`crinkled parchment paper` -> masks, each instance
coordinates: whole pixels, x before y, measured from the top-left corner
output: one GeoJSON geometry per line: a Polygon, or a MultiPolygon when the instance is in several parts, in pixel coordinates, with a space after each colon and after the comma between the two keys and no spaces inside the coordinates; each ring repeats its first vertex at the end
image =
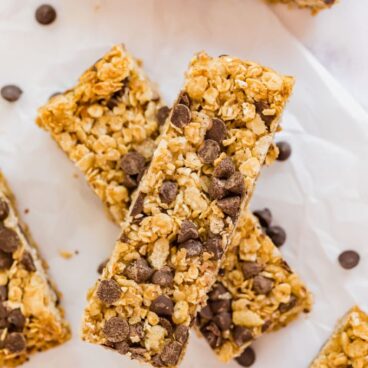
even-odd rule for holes
{"type": "MultiPolygon", "coordinates": [[[[79,341],[78,332],[87,289],[97,278],[96,267],[111,251],[118,229],[107,220],[100,204],[77,171],[47,134],[36,127],[34,121],[36,110],[53,93],[70,87],[82,71],[91,64],[114,43],[123,41],[133,53],[144,60],[148,74],[160,84],[164,96],[170,104],[179,90],[187,64],[193,52],[203,49],[214,55],[227,53],[254,60],[296,77],[298,83],[283,120],[284,132],[279,135],[291,142],[293,147],[292,159],[264,170],[252,204],[253,208],[267,206],[273,211],[275,222],[287,229],[288,239],[282,250],[287,260],[303,277],[314,293],[316,302],[313,312],[282,331],[262,337],[256,344],[257,362],[254,367],[302,368],[307,366],[329,334],[336,320],[355,302],[368,310],[368,246],[367,235],[368,213],[368,119],[363,111],[283,28],[270,10],[259,0],[75,0],[51,1],[58,10],[57,22],[44,28],[34,21],[34,10],[39,4],[38,0],[1,0],[0,5],[0,84],[16,83],[25,91],[22,98],[13,105],[0,100],[0,164],[16,193],[21,211],[30,208],[29,214],[24,216],[51,267],[51,272],[63,293],[67,317],[73,325],[74,339],[62,347],[34,356],[26,366],[39,368],[138,367],[138,363],[100,348],[79,341]],[[336,260],[339,253],[346,249],[357,249],[362,257],[360,265],[351,271],[341,269],[336,260]],[[60,257],[59,250],[80,251],[67,261],[60,257]]],[[[204,341],[193,336],[183,366],[187,368],[220,367],[204,341]]]]}

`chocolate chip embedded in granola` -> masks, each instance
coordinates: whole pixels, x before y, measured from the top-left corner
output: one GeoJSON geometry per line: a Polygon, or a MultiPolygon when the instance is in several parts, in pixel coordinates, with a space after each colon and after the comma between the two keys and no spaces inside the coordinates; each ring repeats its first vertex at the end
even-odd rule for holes
{"type": "Polygon", "coordinates": [[[124,173],[128,175],[137,175],[141,173],[144,170],[145,166],[145,158],[140,154],[136,152],[129,152],[123,156],[120,162],[120,166],[124,173]]]}
{"type": "Polygon", "coordinates": [[[107,304],[112,304],[117,301],[120,297],[122,292],[120,287],[118,283],[114,280],[112,279],[108,279],[110,280],[102,280],[99,285],[97,291],[97,295],[99,299],[103,302],[107,304]]]}
{"type": "Polygon", "coordinates": [[[138,283],[142,283],[148,280],[152,275],[154,271],[148,264],[146,260],[144,258],[140,258],[138,259],[133,261],[129,264],[127,266],[125,270],[124,271],[124,275],[138,283]]]}
{"type": "Polygon", "coordinates": [[[174,106],[171,116],[171,120],[172,124],[179,128],[183,128],[185,126],[190,123],[191,117],[191,112],[189,108],[186,105],[182,104],[178,104],[174,106]]]}
{"type": "Polygon", "coordinates": [[[226,193],[225,184],[224,180],[221,180],[215,177],[210,178],[210,182],[208,188],[208,193],[211,199],[221,199],[225,197],[226,193]]]}
{"type": "Polygon", "coordinates": [[[183,346],[179,342],[175,341],[169,343],[165,345],[162,352],[160,356],[161,360],[168,366],[172,366],[176,365],[179,359],[183,346]]]}
{"type": "Polygon", "coordinates": [[[21,332],[25,326],[26,320],[25,316],[22,313],[20,309],[21,308],[17,308],[12,310],[8,313],[7,320],[8,322],[16,331],[21,332]]]}
{"type": "Polygon", "coordinates": [[[0,199],[0,221],[1,221],[5,220],[8,216],[9,214],[9,207],[6,201],[0,199]]]}
{"type": "Polygon", "coordinates": [[[164,181],[161,186],[160,189],[159,193],[161,201],[166,204],[169,204],[174,201],[177,195],[178,191],[178,187],[176,183],[172,181],[164,181]]]}
{"type": "Polygon", "coordinates": [[[5,270],[10,269],[11,265],[12,267],[13,261],[12,254],[3,252],[4,251],[0,251],[0,270],[5,270]]]}
{"type": "Polygon", "coordinates": [[[206,139],[198,151],[198,155],[201,161],[205,164],[212,164],[219,155],[221,151],[219,144],[215,141],[211,139],[206,139]]]}
{"type": "Polygon", "coordinates": [[[137,196],[131,211],[130,215],[134,217],[142,213],[144,208],[144,202],[145,196],[143,193],[139,192],[137,196]]]}
{"type": "Polygon", "coordinates": [[[159,125],[163,125],[168,117],[170,113],[170,108],[167,106],[162,106],[162,107],[158,109],[157,116],[157,120],[159,124],[159,125]]]}
{"type": "Polygon", "coordinates": [[[177,239],[178,243],[182,243],[188,240],[193,239],[198,239],[199,235],[197,227],[194,223],[188,220],[184,220],[181,224],[180,230],[177,239]]]}
{"type": "Polygon", "coordinates": [[[197,256],[201,254],[203,250],[203,246],[201,242],[197,240],[191,239],[188,240],[182,243],[179,243],[178,246],[179,249],[184,249],[186,250],[186,254],[188,257],[192,257],[197,256]]]}
{"type": "Polygon", "coordinates": [[[263,266],[255,261],[245,261],[241,263],[241,267],[244,277],[245,280],[247,280],[258,275],[263,269],[263,266]]]}
{"type": "Polygon", "coordinates": [[[239,212],[240,208],[240,204],[241,200],[239,196],[235,196],[233,197],[229,197],[222,199],[218,200],[217,203],[218,207],[224,212],[224,214],[231,216],[233,218],[237,216],[239,212]]]}
{"type": "Polygon", "coordinates": [[[169,266],[164,266],[163,268],[154,272],[151,279],[154,284],[159,285],[163,287],[166,287],[172,285],[173,281],[173,273],[169,266]]]}
{"type": "Polygon", "coordinates": [[[106,321],[106,322],[103,328],[103,332],[106,337],[107,340],[114,343],[125,341],[128,338],[129,334],[129,326],[128,322],[124,319],[120,317],[113,317],[106,321]]]}
{"type": "Polygon", "coordinates": [[[224,251],[223,247],[222,238],[219,236],[214,236],[214,237],[207,239],[207,240],[204,246],[205,250],[210,253],[218,260],[223,256],[224,251]]]}
{"type": "Polygon", "coordinates": [[[225,182],[225,190],[233,194],[239,195],[243,195],[245,190],[244,178],[242,174],[240,172],[236,172],[228,178],[225,182]]]}
{"type": "Polygon", "coordinates": [[[188,340],[189,334],[189,329],[187,326],[183,325],[178,325],[175,330],[174,332],[174,336],[175,340],[182,344],[183,344],[188,340]]]}
{"type": "Polygon", "coordinates": [[[217,325],[213,322],[210,322],[210,323],[204,326],[201,330],[201,332],[206,339],[210,346],[214,349],[219,347],[222,343],[222,336],[221,331],[217,325]]]}
{"type": "Polygon", "coordinates": [[[6,253],[12,253],[16,251],[20,245],[20,240],[16,232],[13,230],[9,228],[5,227],[0,227],[0,250],[6,253]]]}
{"type": "Polygon", "coordinates": [[[258,294],[267,294],[272,290],[273,286],[273,280],[270,279],[261,275],[258,275],[254,277],[253,284],[253,290],[258,294]]]}
{"type": "Polygon", "coordinates": [[[174,306],[172,301],[169,297],[162,295],[160,295],[151,303],[150,310],[155,313],[159,316],[164,317],[171,317],[173,313],[174,309],[174,306]]]}
{"type": "Polygon", "coordinates": [[[211,123],[211,128],[207,131],[206,135],[206,139],[210,139],[220,143],[225,139],[227,130],[226,131],[226,126],[222,119],[214,118],[211,123]]]}
{"type": "Polygon", "coordinates": [[[6,336],[4,343],[4,348],[9,350],[12,353],[19,353],[25,350],[26,348],[26,341],[24,335],[21,333],[16,332],[12,332],[6,336]]]}
{"type": "Polygon", "coordinates": [[[231,326],[232,322],[232,317],[230,313],[228,312],[220,312],[222,313],[218,313],[213,319],[213,323],[214,321],[218,327],[223,331],[229,330],[231,326]]]}
{"type": "Polygon", "coordinates": [[[36,270],[36,269],[32,256],[29,251],[24,251],[21,259],[20,262],[24,267],[27,271],[31,272],[35,272],[36,270]]]}
{"type": "Polygon", "coordinates": [[[226,179],[228,178],[235,173],[235,166],[231,158],[227,157],[226,157],[215,167],[214,172],[214,176],[217,178],[226,179]]]}
{"type": "Polygon", "coordinates": [[[233,330],[232,333],[234,340],[234,341],[239,347],[243,345],[243,344],[252,340],[253,338],[252,332],[248,328],[237,325],[235,325],[233,330]]]}

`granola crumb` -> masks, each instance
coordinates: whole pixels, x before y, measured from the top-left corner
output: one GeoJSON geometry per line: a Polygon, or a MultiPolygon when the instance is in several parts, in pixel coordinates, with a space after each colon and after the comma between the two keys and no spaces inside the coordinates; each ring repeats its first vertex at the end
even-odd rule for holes
{"type": "Polygon", "coordinates": [[[72,258],[74,254],[72,252],[68,251],[60,250],[59,253],[59,255],[63,258],[67,260],[72,258]]]}

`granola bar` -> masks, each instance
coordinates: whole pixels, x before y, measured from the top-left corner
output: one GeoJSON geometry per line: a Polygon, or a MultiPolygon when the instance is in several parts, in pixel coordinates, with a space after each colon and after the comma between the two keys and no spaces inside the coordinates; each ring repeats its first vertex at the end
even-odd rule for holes
{"type": "Polygon", "coordinates": [[[312,305],[312,297],[302,281],[290,268],[273,242],[263,231],[256,217],[248,211],[240,215],[239,221],[230,245],[225,255],[216,283],[209,294],[209,300],[206,306],[198,313],[196,321],[196,328],[207,340],[209,344],[221,361],[226,362],[241,354],[253,341],[267,331],[274,331],[284,327],[303,312],[309,312],[312,305]]]}
{"type": "Polygon", "coordinates": [[[123,220],[130,205],[131,193],[136,187],[155,148],[154,141],[158,135],[160,122],[164,121],[168,113],[167,107],[163,107],[156,89],[143,72],[140,61],[133,58],[122,45],[116,45],[81,76],[78,83],[74,88],[50,98],[47,104],[40,108],[36,122],[41,127],[49,131],[54,139],[68,156],[84,174],[89,184],[105,205],[114,220],[119,223],[123,220]]]}
{"type": "Polygon", "coordinates": [[[300,8],[306,8],[311,10],[313,14],[315,14],[322,10],[327,9],[331,7],[339,1],[336,0],[267,0],[273,3],[277,3],[279,2],[291,5],[292,6],[296,6],[300,8]]]}
{"type": "Polygon", "coordinates": [[[342,367],[367,368],[368,366],[368,315],[357,306],[353,306],[342,319],[337,326],[331,337],[323,347],[318,356],[311,364],[309,368],[323,368],[342,367]]]}
{"type": "Polygon", "coordinates": [[[89,303],[85,311],[82,332],[83,340],[105,346],[156,366],[176,366],[182,357],[187,344],[188,330],[201,304],[205,302],[207,292],[215,281],[222,257],[232,235],[239,212],[245,208],[252,194],[255,182],[272,141],[280,117],[293,86],[293,80],[257,64],[226,56],[213,58],[204,53],[200,53],[192,59],[186,75],[185,85],[172,110],[150,165],[140,183],[128,217],[122,226],[121,235],[101,278],[88,295],[89,303]]]}
{"type": "Polygon", "coordinates": [[[21,223],[16,212],[14,198],[3,176],[0,171],[0,367],[14,367],[28,360],[30,355],[36,352],[46,350],[63,343],[70,338],[70,332],[68,324],[63,320],[63,311],[59,305],[59,295],[46,274],[45,266],[27,229],[21,223]]]}

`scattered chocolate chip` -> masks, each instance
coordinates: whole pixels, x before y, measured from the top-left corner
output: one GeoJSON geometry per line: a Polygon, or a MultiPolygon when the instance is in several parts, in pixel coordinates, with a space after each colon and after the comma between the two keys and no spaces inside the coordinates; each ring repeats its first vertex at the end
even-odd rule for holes
{"type": "Polygon", "coordinates": [[[24,336],[20,333],[16,332],[12,332],[6,336],[4,344],[5,349],[7,349],[12,353],[19,353],[26,349],[26,341],[24,336]]]}
{"type": "Polygon", "coordinates": [[[266,228],[266,234],[270,237],[274,244],[278,247],[282,246],[285,243],[286,239],[286,233],[284,229],[282,227],[278,226],[272,226],[268,228],[266,228]]]}
{"type": "Polygon", "coordinates": [[[170,108],[167,106],[163,106],[158,110],[157,115],[157,120],[159,125],[163,125],[168,117],[170,112],[170,108]]]}
{"type": "Polygon", "coordinates": [[[204,246],[206,251],[213,254],[214,255],[214,259],[219,260],[222,258],[224,252],[222,244],[222,240],[220,236],[216,236],[212,238],[209,238],[206,242],[204,246]]]}
{"type": "Polygon", "coordinates": [[[130,189],[134,189],[138,186],[138,182],[136,178],[137,176],[136,174],[135,176],[129,175],[124,173],[124,175],[122,183],[126,188],[130,189]]]}
{"type": "Polygon", "coordinates": [[[6,219],[8,217],[9,213],[9,208],[8,204],[4,200],[0,199],[0,221],[2,221],[6,219]]]}
{"type": "Polygon", "coordinates": [[[161,186],[159,191],[159,195],[162,202],[166,204],[169,204],[174,201],[176,197],[178,192],[178,188],[176,183],[171,181],[164,181],[161,186]]]}
{"type": "Polygon", "coordinates": [[[273,286],[273,280],[272,280],[261,275],[258,275],[254,277],[253,284],[253,290],[258,294],[262,294],[266,295],[267,294],[272,290],[273,286]]]}
{"type": "Polygon", "coordinates": [[[168,319],[162,317],[158,320],[160,321],[160,325],[165,328],[169,336],[171,336],[172,335],[174,331],[173,332],[173,327],[171,323],[168,319]]]}
{"type": "Polygon", "coordinates": [[[204,306],[199,312],[200,317],[206,320],[211,320],[213,318],[213,314],[211,309],[209,305],[204,306]]]}
{"type": "Polygon", "coordinates": [[[201,329],[201,331],[203,335],[206,339],[209,344],[213,349],[217,348],[221,345],[222,341],[222,339],[221,332],[219,328],[214,322],[210,322],[210,323],[201,329]]]}
{"type": "Polygon", "coordinates": [[[207,131],[206,135],[206,139],[210,139],[215,141],[219,143],[222,143],[226,136],[226,132],[227,132],[225,123],[220,119],[216,118],[215,118],[213,119],[212,120],[212,124],[211,128],[207,131]]]}
{"type": "Polygon", "coordinates": [[[284,141],[280,141],[282,142],[277,142],[277,144],[276,144],[279,150],[279,154],[277,158],[278,161],[284,161],[288,159],[291,156],[292,150],[291,146],[288,142],[284,141]]]}
{"type": "Polygon", "coordinates": [[[223,331],[229,330],[231,326],[232,320],[231,314],[228,312],[221,312],[214,317],[213,320],[219,328],[223,331]]]}
{"type": "Polygon", "coordinates": [[[8,315],[7,318],[9,324],[16,328],[17,331],[20,332],[22,331],[25,325],[26,320],[19,307],[15,309],[11,310],[8,315]]]}
{"type": "Polygon", "coordinates": [[[144,208],[144,204],[145,194],[144,194],[141,192],[139,192],[137,196],[134,204],[131,211],[130,215],[133,217],[138,215],[142,213],[144,208]]]}
{"type": "Polygon", "coordinates": [[[170,342],[165,345],[162,352],[160,356],[162,362],[169,366],[174,366],[178,363],[179,359],[183,346],[179,342],[175,341],[174,342],[170,342]]]}
{"type": "Polygon", "coordinates": [[[241,195],[244,193],[245,187],[244,179],[243,175],[239,172],[235,172],[230,178],[225,181],[225,189],[230,192],[234,194],[241,195]]]}
{"type": "Polygon", "coordinates": [[[296,296],[292,294],[290,297],[289,302],[285,303],[280,303],[278,310],[281,312],[279,313],[285,313],[289,311],[293,308],[294,308],[298,300],[296,296]]]}
{"type": "Polygon", "coordinates": [[[134,343],[139,341],[143,339],[144,337],[144,327],[142,322],[138,322],[130,326],[129,333],[129,339],[134,343]]]}
{"type": "Polygon", "coordinates": [[[352,250],[348,250],[343,252],[339,255],[338,260],[341,266],[345,269],[351,269],[357,266],[360,260],[360,256],[356,251],[352,250]]]}
{"type": "Polygon", "coordinates": [[[51,5],[47,4],[43,4],[37,8],[35,15],[37,22],[43,25],[48,25],[54,22],[57,16],[56,10],[51,5]]]}
{"type": "Polygon", "coordinates": [[[130,329],[129,330],[129,326],[128,322],[124,319],[120,317],[113,317],[111,318],[105,322],[105,324],[103,328],[103,332],[106,337],[108,341],[115,343],[124,341],[128,338],[130,329]]]}
{"type": "Polygon", "coordinates": [[[115,302],[120,298],[121,294],[121,289],[119,285],[115,280],[111,279],[107,280],[102,280],[99,285],[97,291],[97,295],[99,299],[103,302],[107,304],[111,304],[115,302]]]}
{"type": "Polygon", "coordinates": [[[183,325],[178,325],[175,330],[174,332],[174,336],[175,340],[182,344],[185,344],[188,339],[189,333],[189,329],[187,326],[183,325]]]}
{"type": "Polygon", "coordinates": [[[235,173],[235,166],[231,159],[232,158],[227,157],[224,159],[215,167],[214,172],[214,176],[218,178],[228,179],[226,178],[228,178],[235,173]]]}
{"type": "Polygon", "coordinates": [[[267,208],[265,208],[261,210],[257,210],[253,212],[254,216],[256,216],[258,219],[261,226],[266,228],[271,226],[272,220],[272,215],[271,211],[267,208]]]}
{"type": "Polygon", "coordinates": [[[184,220],[181,224],[180,230],[177,239],[178,243],[182,243],[188,240],[193,239],[198,239],[199,235],[197,227],[194,223],[188,220],[184,220]]]}
{"type": "Polygon", "coordinates": [[[18,100],[23,92],[18,86],[12,85],[7,85],[3,87],[2,86],[0,93],[3,98],[7,101],[10,102],[14,102],[18,100]]]}
{"type": "Polygon", "coordinates": [[[160,295],[151,303],[150,310],[155,313],[159,316],[167,317],[171,317],[173,313],[174,307],[172,300],[168,297],[164,295],[160,295]]]}
{"type": "Polygon", "coordinates": [[[36,269],[32,256],[29,251],[24,251],[21,259],[20,262],[28,272],[35,272],[36,270],[36,269]]]}
{"type": "Polygon", "coordinates": [[[212,164],[214,161],[219,155],[221,150],[219,144],[215,141],[210,139],[206,139],[198,151],[198,155],[201,161],[205,164],[212,164]]]}
{"type": "Polygon", "coordinates": [[[119,353],[123,355],[125,355],[129,350],[129,345],[126,341],[122,341],[114,344],[114,349],[119,353]]]}
{"type": "Polygon", "coordinates": [[[209,305],[214,314],[218,314],[223,312],[227,312],[231,311],[231,300],[229,299],[218,299],[220,300],[213,301],[209,301],[209,305]]]}
{"type": "Polygon", "coordinates": [[[253,338],[253,336],[251,330],[247,328],[240,326],[236,325],[238,326],[235,326],[232,332],[234,340],[237,346],[241,347],[244,344],[252,340],[253,338]]]}
{"type": "Polygon", "coordinates": [[[148,265],[147,261],[143,258],[139,258],[139,259],[133,261],[126,267],[124,271],[124,275],[138,283],[142,283],[146,281],[151,277],[153,273],[153,269],[148,265]]]}
{"type": "Polygon", "coordinates": [[[182,104],[188,106],[186,107],[190,107],[191,101],[189,95],[184,91],[182,91],[179,96],[177,102],[178,104],[182,104]]]}
{"type": "Polygon", "coordinates": [[[98,268],[97,269],[98,274],[102,274],[103,271],[107,264],[109,260],[110,259],[107,259],[105,260],[99,264],[98,268]]]}
{"type": "Polygon", "coordinates": [[[191,112],[189,108],[186,105],[182,104],[179,104],[175,105],[172,112],[171,119],[172,124],[179,128],[182,128],[191,122],[191,112]]]}
{"type": "Polygon", "coordinates": [[[17,234],[14,230],[4,227],[0,227],[0,250],[6,253],[11,253],[15,252],[20,244],[20,240],[17,234]]]}
{"type": "Polygon", "coordinates": [[[241,263],[241,267],[244,277],[245,280],[247,280],[257,275],[263,270],[263,266],[256,262],[250,261],[245,261],[241,263]]]}
{"type": "Polygon", "coordinates": [[[236,358],[236,360],[241,366],[245,367],[249,367],[255,363],[256,358],[254,350],[250,347],[247,347],[244,351],[240,356],[236,358]]]}
{"type": "Polygon", "coordinates": [[[191,239],[185,242],[178,244],[178,248],[181,249],[186,249],[186,255],[189,257],[199,256],[202,252],[203,250],[203,246],[201,242],[197,240],[191,239]]]}
{"type": "Polygon", "coordinates": [[[213,287],[209,294],[209,299],[212,300],[212,301],[221,299],[224,294],[228,293],[228,290],[220,283],[216,283],[213,287]]]}
{"type": "Polygon", "coordinates": [[[221,199],[226,196],[225,182],[215,177],[212,177],[209,184],[208,191],[209,196],[212,200],[217,199],[221,199]]]}
{"type": "Polygon", "coordinates": [[[218,200],[217,203],[218,207],[224,212],[224,214],[228,215],[232,217],[236,217],[239,211],[240,207],[240,197],[238,196],[233,196],[235,197],[230,197],[218,200]]]}
{"type": "Polygon", "coordinates": [[[8,294],[8,290],[6,285],[0,285],[0,302],[5,301],[7,300],[8,294]]]}
{"type": "Polygon", "coordinates": [[[164,266],[162,269],[155,271],[152,277],[152,283],[160,286],[165,287],[172,285],[173,281],[173,275],[172,271],[169,266],[164,266]]]}
{"type": "Polygon", "coordinates": [[[120,162],[120,166],[124,173],[128,175],[137,175],[143,171],[145,167],[145,159],[141,154],[131,151],[133,152],[129,152],[122,157],[120,162]]]}
{"type": "Polygon", "coordinates": [[[0,270],[5,270],[10,269],[13,263],[13,259],[11,254],[10,253],[6,253],[2,251],[0,251],[0,270]]]}

